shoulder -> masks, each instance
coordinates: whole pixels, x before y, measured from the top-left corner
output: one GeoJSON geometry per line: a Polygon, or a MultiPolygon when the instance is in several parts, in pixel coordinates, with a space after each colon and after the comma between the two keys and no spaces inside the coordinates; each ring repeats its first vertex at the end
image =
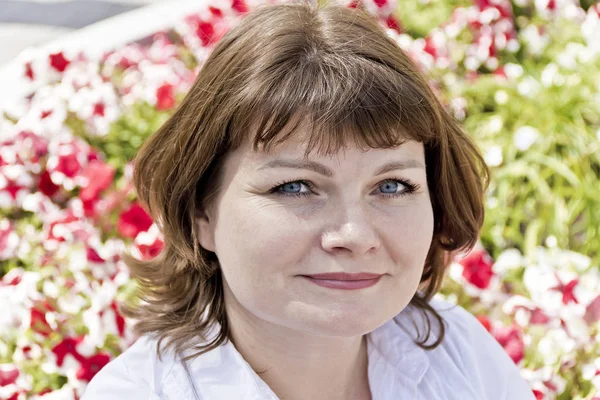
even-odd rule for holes
{"type": "Polygon", "coordinates": [[[167,353],[159,360],[156,353],[157,341],[148,336],[142,336],[130,347],[100,370],[86,387],[82,400],[95,400],[113,398],[126,398],[130,400],[152,400],[161,398],[161,383],[169,373],[174,363],[173,357],[167,353]]]}
{"type": "MultiPolygon", "coordinates": [[[[444,339],[439,347],[430,356],[432,364],[451,363],[466,373],[468,378],[479,383],[481,388],[486,394],[488,399],[508,399],[527,400],[535,398],[528,383],[522,378],[519,368],[513,361],[499,343],[485,328],[474,315],[463,308],[439,297],[434,297],[429,303],[445,321],[446,329],[444,339]]],[[[432,329],[436,329],[434,324],[432,329]]]]}

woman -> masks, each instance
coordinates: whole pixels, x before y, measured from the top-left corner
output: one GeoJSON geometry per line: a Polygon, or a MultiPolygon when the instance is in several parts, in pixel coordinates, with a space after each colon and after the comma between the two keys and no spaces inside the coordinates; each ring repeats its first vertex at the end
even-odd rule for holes
{"type": "Polygon", "coordinates": [[[142,289],[141,303],[124,311],[137,322],[138,341],[98,373],[87,388],[83,399],[224,399],[379,399],[533,399],[533,394],[504,350],[470,313],[432,296],[440,290],[450,251],[468,251],[475,245],[484,215],[482,201],[489,173],[476,146],[442,107],[412,62],[371,15],[337,5],[324,7],[296,4],[259,6],[222,38],[203,66],[192,89],[171,118],[142,147],[136,159],[134,182],[139,196],[164,234],[165,246],[159,257],[146,262],[123,256],[142,289]]]}

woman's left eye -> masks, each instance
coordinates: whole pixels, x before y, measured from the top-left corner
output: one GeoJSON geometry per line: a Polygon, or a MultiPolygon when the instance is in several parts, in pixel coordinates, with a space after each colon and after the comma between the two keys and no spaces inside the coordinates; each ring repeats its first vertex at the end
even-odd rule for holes
{"type": "Polygon", "coordinates": [[[419,185],[415,184],[408,180],[392,179],[388,179],[379,184],[379,189],[381,194],[385,197],[400,197],[408,195],[415,192],[419,189],[419,185]]]}
{"type": "MultiPolygon", "coordinates": [[[[411,194],[418,190],[420,186],[408,180],[394,179],[387,179],[379,184],[378,188],[379,190],[379,194],[386,198],[401,197],[411,194]]],[[[269,192],[285,196],[299,197],[306,196],[313,194],[313,186],[310,182],[302,180],[297,180],[295,181],[291,181],[283,182],[273,187],[269,192]]]]}

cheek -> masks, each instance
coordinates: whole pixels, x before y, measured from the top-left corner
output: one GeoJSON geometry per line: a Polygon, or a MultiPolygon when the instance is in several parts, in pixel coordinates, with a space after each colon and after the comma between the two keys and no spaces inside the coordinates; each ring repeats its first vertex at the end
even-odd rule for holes
{"type": "Polygon", "coordinates": [[[289,266],[293,262],[297,262],[307,251],[312,235],[308,232],[306,224],[296,216],[277,204],[269,204],[249,198],[232,202],[223,202],[221,209],[225,211],[220,214],[215,234],[217,253],[224,269],[241,268],[244,275],[256,277],[263,274],[289,266]]]}
{"type": "Polygon", "coordinates": [[[434,222],[432,209],[429,203],[421,203],[416,207],[409,207],[394,216],[393,223],[389,224],[390,228],[386,230],[386,238],[385,242],[395,263],[402,265],[423,265],[430,247],[432,239],[434,222]]]}

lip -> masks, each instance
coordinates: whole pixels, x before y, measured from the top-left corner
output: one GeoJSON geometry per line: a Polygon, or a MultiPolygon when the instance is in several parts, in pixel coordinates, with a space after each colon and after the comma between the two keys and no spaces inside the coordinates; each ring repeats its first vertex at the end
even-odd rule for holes
{"type": "Polygon", "coordinates": [[[383,274],[368,273],[364,272],[356,273],[349,273],[337,272],[335,273],[324,273],[318,274],[302,275],[304,276],[316,279],[334,280],[345,281],[366,280],[379,278],[383,274]]]}
{"type": "Polygon", "coordinates": [[[303,277],[320,286],[335,289],[350,290],[363,289],[377,284],[380,279],[383,275],[382,274],[364,273],[351,274],[347,273],[327,273],[323,274],[303,275],[303,277]]]}

